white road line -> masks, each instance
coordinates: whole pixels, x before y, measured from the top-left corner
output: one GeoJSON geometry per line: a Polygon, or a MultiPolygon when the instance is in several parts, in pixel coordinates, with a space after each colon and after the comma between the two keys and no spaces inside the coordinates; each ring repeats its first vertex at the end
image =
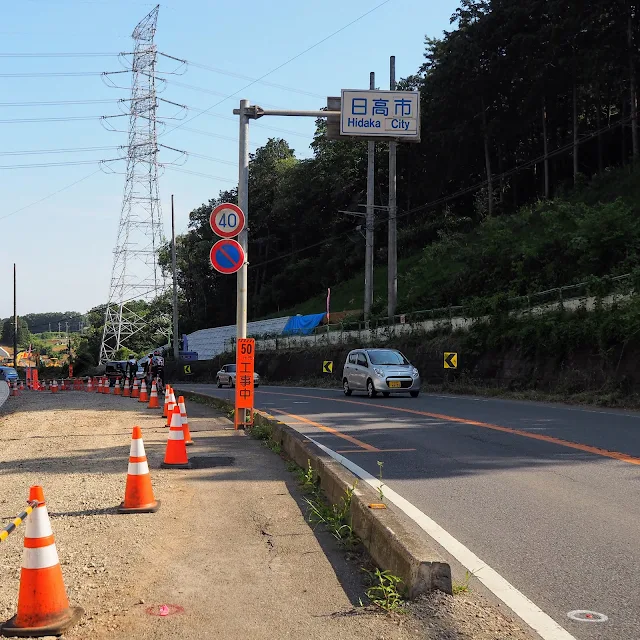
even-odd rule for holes
{"type": "Polygon", "coordinates": [[[536,605],[487,564],[420,510],[375,477],[343,456],[314,440],[309,438],[325,452],[357,476],[377,490],[382,484],[384,488],[384,497],[397,506],[458,561],[518,616],[541,636],[542,640],[577,640],[536,605]]]}

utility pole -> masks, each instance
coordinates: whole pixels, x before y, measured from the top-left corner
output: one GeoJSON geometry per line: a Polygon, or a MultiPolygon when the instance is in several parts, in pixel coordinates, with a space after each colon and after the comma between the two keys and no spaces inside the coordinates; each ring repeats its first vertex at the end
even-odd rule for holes
{"type": "MultiPolygon", "coordinates": [[[[397,161],[397,143],[394,141],[389,141],[389,211],[388,234],[388,320],[391,325],[396,311],[397,301],[397,222],[396,218],[397,212],[396,184],[397,172],[396,159],[397,161]]],[[[395,56],[390,56],[390,90],[396,90],[395,73],[395,56]]]]}
{"type": "Polygon", "coordinates": [[[238,205],[245,215],[245,227],[238,237],[238,241],[245,253],[245,262],[238,272],[237,277],[237,340],[247,338],[247,299],[248,277],[248,238],[249,222],[248,199],[249,173],[249,116],[247,112],[250,104],[248,100],[241,100],[239,111],[239,170],[238,193],[238,205]]]}
{"type": "MultiPolygon", "coordinates": [[[[366,235],[365,274],[364,317],[366,322],[370,320],[374,294],[373,278],[374,274],[374,209],[375,187],[375,141],[368,141],[367,152],[367,190],[365,227],[366,235]]],[[[375,72],[370,72],[370,89],[375,90],[375,72]]]]}
{"type": "Polygon", "coordinates": [[[173,352],[175,361],[178,362],[179,358],[179,345],[178,338],[179,334],[178,319],[178,298],[177,291],[176,268],[176,244],[175,227],[174,204],[174,196],[172,193],[171,198],[171,214],[172,236],[172,264],[173,286],[173,352]]]}
{"type": "Polygon", "coordinates": [[[16,265],[14,262],[13,269],[13,287],[14,291],[13,302],[13,319],[14,323],[13,342],[13,363],[15,369],[17,366],[17,346],[18,324],[17,312],[16,291],[16,265]]]}

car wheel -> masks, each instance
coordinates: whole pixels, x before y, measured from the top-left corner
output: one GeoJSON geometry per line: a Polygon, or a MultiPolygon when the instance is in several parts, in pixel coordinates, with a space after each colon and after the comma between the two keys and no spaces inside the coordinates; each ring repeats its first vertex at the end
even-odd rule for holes
{"type": "Polygon", "coordinates": [[[383,392],[382,395],[386,398],[390,397],[390,392],[383,392]]]}
{"type": "Polygon", "coordinates": [[[410,396],[413,398],[417,398],[419,395],[419,391],[415,390],[417,391],[410,391],[410,396]]]}
{"type": "Polygon", "coordinates": [[[367,394],[369,398],[375,398],[377,395],[375,388],[371,379],[370,378],[367,382],[367,394]]]}
{"type": "Polygon", "coordinates": [[[216,382],[217,388],[221,388],[222,386],[222,384],[219,378],[220,377],[216,378],[216,382]]]}
{"type": "Polygon", "coordinates": [[[349,388],[349,384],[347,379],[345,378],[343,381],[343,391],[345,396],[351,396],[353,391],[349,388]]]}

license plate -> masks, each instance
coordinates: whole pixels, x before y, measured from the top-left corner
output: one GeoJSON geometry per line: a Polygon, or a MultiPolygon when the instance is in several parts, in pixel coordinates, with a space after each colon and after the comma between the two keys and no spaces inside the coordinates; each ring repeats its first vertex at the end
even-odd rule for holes
{"type": "Polygon", "coordinates": [[[401,382],[399,381],[389,381],[388,385],[390,389],[391,388],[401,388],[401,382]]]}

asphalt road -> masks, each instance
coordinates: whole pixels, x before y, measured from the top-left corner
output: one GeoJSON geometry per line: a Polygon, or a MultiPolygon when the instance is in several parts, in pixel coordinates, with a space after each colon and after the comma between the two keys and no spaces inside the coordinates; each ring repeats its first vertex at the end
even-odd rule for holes
{"type": "MultiPolygon", "coordinates": [[[[640,633],[640,413],[483,398],[423,395],[416,399],[402,396],[370,400],[362,395],[345,398],[340,390],[273,387],[258,388],[255,405],[345,456],[377,477],[379,461],[383,462],[383,480],[468,547],[579,640],[638,640],[640,633]],[[566,615],[572,610],[592,610],[610,617],[606,623],[572,622],[566,615]]],[[[232,400],[234,391],[209,385],[185,385],[179,386],[232,400]]]]}

